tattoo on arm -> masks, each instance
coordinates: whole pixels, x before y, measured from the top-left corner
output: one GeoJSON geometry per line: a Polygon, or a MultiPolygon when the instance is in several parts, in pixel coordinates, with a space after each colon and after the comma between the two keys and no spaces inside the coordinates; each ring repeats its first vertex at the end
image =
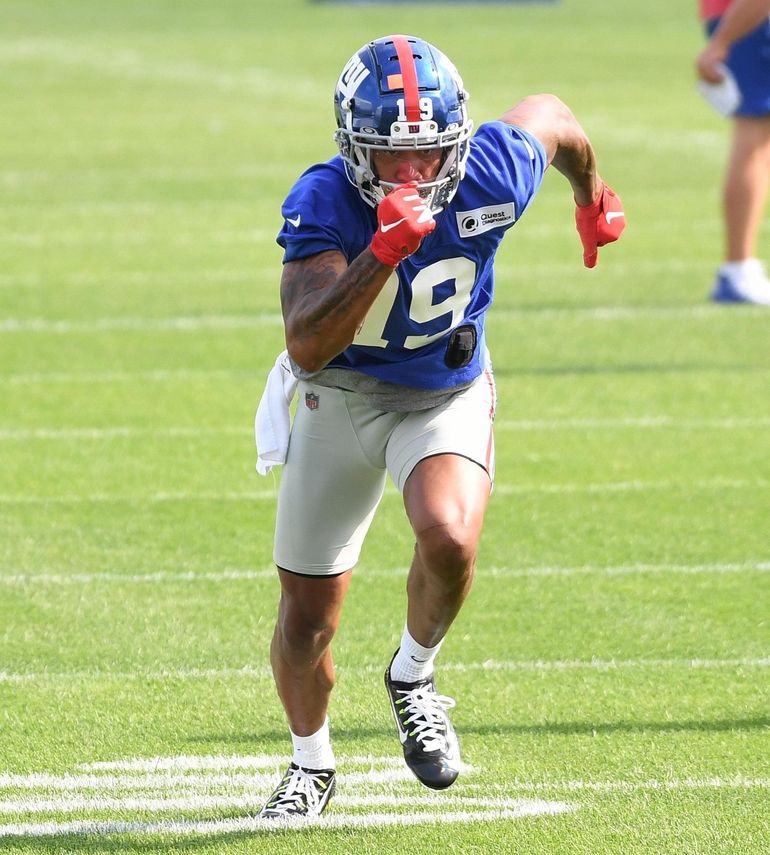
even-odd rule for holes
{"type": "Polygon", "coordinates": [[[350,344],[385,282],[393,271],[382,264],[366,249],[349,265],[342,254],[335,252],[325,252],[284,266],[281,285],[282,308],[288,337],[298,344],[304,344],[323,352],[330,359],[350,344]]]}

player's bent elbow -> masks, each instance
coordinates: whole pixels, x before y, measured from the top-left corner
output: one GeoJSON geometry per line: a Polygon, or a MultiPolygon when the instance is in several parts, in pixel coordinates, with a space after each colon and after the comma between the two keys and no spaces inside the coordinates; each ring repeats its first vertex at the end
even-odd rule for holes
{"type": "Polygon", "coordinates": [[[323,369],[329,360],[329,358],[319,352],[311,345],[292,339],[287,336],[287,350],[293,362],[303,370],[309,373],[315,373],[323,369]]]}

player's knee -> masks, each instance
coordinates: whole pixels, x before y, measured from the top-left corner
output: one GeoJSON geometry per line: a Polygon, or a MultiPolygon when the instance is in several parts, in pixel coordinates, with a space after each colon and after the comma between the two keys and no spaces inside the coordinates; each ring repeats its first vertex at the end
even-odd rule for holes
{"type": "Polygon", "coordinates": [[[461,523],[448,523],[428,528],[418,536],[418,549],[422,562],[428,570],[441,574],[445,578],[456,578],[459,582],[472,572],[477,552],[477,537],[475,531],[461,523]]]}
{"type": "Polygon", "coordinates": [[[301,660],[308,661],[316,660],[327,648],[333,639],[336,628],[335,623],[328,620],[323,615],[316,617],[310,615],[304,610],[300,611],[289,608],[282,610],[279,620],[279,629],[283,653],[286,658],[297,661],[301,660]]]}

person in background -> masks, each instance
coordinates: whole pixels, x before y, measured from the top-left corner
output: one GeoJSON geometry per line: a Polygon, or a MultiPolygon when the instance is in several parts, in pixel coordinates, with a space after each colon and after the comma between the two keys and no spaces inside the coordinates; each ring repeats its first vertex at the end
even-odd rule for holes
{"type": "MultiPolygon", "coordinates": [[[[485,338],[485,315],[493,300],[495,252],[537,194],[549,164],[568,179],[586,268],[596,266],[598,248],[618,239],[626,222],[620,199],[601,180],[592,144],[568,107],[553,94],[530,95],[475,132],[467,111],[468,96],[457,69],[443,53],[421,38],[394,34],[365,44],[343,67],[334,96],[339,154],[304,171],[285,199],[278,242],[284,249],[281,296],[290,379],[297,379],[296,391],[286,382],[284,354],[275,362],[277,406],[283,425],[289,398],[299,394],[279,489],[274,555],[282,590],[270,655],[276,686],[287,717],[294,752],[287,770],[259,815],[266,820],[295,821],[321,814],[335,790],[336,768],[327,713],[335,676],[331,646],[355,564],[390,473],[399,491],[416,541],[406,584],[406,620],[398,648],[384,671],[385,685],[405,763],[420,782],[433,790],[451,786],[461,770],[459,743],[448,714],[455,701],[437,692],[433,671],[438,652],[471,587],[479,541],[494,474],[495,384],[485,338]]],[[[257,448],[262,456],[262,425],[258,409],[257,448]]],[[[272,462],[283,462],[281,447],[272,462]]]]}
{"type": "Polygon", "coordinates": [[[770,185],[770,0],[700,0],[700,12],[710,39],[707,45],[696,58],[697,75],[710,85],[722,82],[727,68],[734,78],[741,95],[740,101],[732,116],[733,138],[723,189],[723,212],[725,235],[725,258],[717,273],[711,296],[714,301],[722,303],[741,302],[770,305],[770,281],[761,262],[756,257],[756,247],[770,185]]]}

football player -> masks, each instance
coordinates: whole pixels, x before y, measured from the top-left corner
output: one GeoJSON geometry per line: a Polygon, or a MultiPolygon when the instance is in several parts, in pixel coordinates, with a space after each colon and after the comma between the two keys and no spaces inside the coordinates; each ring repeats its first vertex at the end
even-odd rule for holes
{"type": "Polygon", "coordinates": [[[274,554],[282,589],[271,654],[275,683],[288,720],[294,751],[288,770],[261,811],[262,818],[310,817],[322,813],[335,789],[335,762],[326,715],[335,678],[331,647],[351,575],[389,474],[399,489],[416,544],[408,573],[405,627],[399,645],[385,672],[385,685],[406,764],[422,784],[438,790],[452,785],[461,770],[459,743],[448,714],[455,701],[438,693],[433,675],[437,653],[471,586],[479,539],[494,476],[495,385],[485,335],[485,317],[494,297],[494,253],[535,197],[550,164],[565,176],[573,193],[584,265],[596,266],[599,247],[618,239],[626,223],[621,201],[600,178],[593,148],[573,113],[554,95],[529,96],[473,133],[467,94],[456,68],[440,50],[420,38],[396,34],[366,43],[344,66],[334,94],[339,155],[306,170],[289,192],[282,209],[284,223],[277,240],[284,250],[281,298],[288,354],[297,385],[298,401],[279,491],[274,554]]]}

